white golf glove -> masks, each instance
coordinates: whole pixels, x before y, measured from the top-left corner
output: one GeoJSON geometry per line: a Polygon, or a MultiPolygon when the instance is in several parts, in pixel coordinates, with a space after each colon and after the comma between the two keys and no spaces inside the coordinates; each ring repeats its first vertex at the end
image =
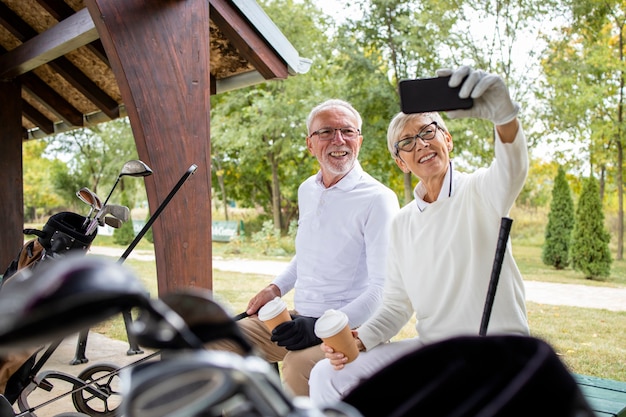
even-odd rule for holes
{"type": "Polygon", "coordinates": [[[513,120],[519,112],[520,108],[519,104],[511,100],[508,89],[502,78],[499,76],[487,73],[481,70],[475,70],[468,66],[462,66],[455,70],[447,69],[436,70],[437,76],[441,77],[450,75],[449,87],[456,87],[462,84],[459,95],[462,98],[472,97],[474,101],[473,107],[466,110],[456,110],[446,112],[450,118],[465,118],[470,117],[486,119],[491,121],[496,125],[500,125],[505,124],[513,120]]]}

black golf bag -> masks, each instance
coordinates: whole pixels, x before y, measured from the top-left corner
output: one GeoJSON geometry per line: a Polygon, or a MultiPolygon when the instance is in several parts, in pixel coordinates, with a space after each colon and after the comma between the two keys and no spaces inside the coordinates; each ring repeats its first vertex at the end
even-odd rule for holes
{"type": "Polygon", "coordinates": [[[32,268],[40,261],[44,260],[48,257],[55,257],[66,253],[72,250],[81,250],[86,252],[97,235],[96,230],[90,235],[85,234],[85,225],[86,217],[70,212],[60,212],[50,217],[41,231],[36,229],[24,229],[24,235],[37,235],[36,239],[31,240],[24,244],[18,255],[10,264],[2,277],[3,282],[17,272],[17,271],[27,267],[32,268]]]}
{"type": "Polygon", "coordinates": [[[355,407],[366,417],[404,417],[415,416],[462,417],[501,417],[530,416],[595,417],[575,380],[548,344],[536,338],[517,336],[497,336],[475,337],[468,336],[455,338],[423,347],[402,357],[359,385],[346,395],[343,401],[355,407]]]}
{"type": "MultiPolygon", "coordinates": [[[[70,212],[60,212],[50,217],[44,226],[43,230],[31,229],[24,229],[24,235],[34,235],[38,237],[25,243],[15,259],[11,263],[4,273],[0,282],[0,287],[17,272],[25,268],[33,269],[49,258],[55,258],[74,251],[82,251],[86,253],[97,234],[97,230],[89,235],[84,234],[86,217],[70,212]]],[[[16,400],[26,383],[31,369],[35,363],[37,350],[19,351],[5,357],[0,357],[0,392],[12,403],[16,400]]]]}

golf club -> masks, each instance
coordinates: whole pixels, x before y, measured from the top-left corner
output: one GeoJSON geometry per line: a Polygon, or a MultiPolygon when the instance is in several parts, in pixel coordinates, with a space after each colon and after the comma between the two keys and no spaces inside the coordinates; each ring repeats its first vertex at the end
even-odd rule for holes
{"type": "Polygon", "coordinates": [[[114,190],[123,176],[143,177],[151,175],[153,173],[150,167],[140,160],[130,160],[125,163],[122,168],[120,173],[117,178],[113,186],[103,204],[105,207],[114,190]]]}
{"type": "Polygon", "coordinates": [[[91,221],[88,226],[85,234],[89,235],[94,232],[98,225],[103,226],[104,224],[104,217],[109,214],[119,219],[123,222],[127,221],[130,217],[130,211],[128,207],[120,205],[109,204],[104,206],[91,221]]]}
{"type": "Polygon", "coordinates": [[[482,318],[480,326],[479,335],[484,337],[486,334],[494,301],[505,252],[507,243],[509,236],[511,227],[513,220],[506,217],[502,217],[501,222],[494,261],[492,268],[492,272],[490,280],[482,318]]]}
{"type": "Polygon", "coordinates": [[[75,192],[79,199],[85,203],[90,206],[90,210],[83,225],[83,227],[87,225],[89,221],[92,214],[96,211],[96,212],[102,209],[102,203],[99,197],[92,191],[88,187],[82,187],[79,191],[75,192]]]}
{"type": "Polygon", "coordinates": [[[112,216],[106,216],[104,219],[104,224],[109,225],[109,226],[117,229],[121,228],[124,222],[116,217],[112,216]]]}
{"type": "MultiPolygon", "coordinates": [[[[114,190],[123,176],[142,177],[149,176],[153,173],[150,167],[140,160],[130,160],[125,163],[113,186],[101,207],[105,208],[114,190]]],[[[87,228],[86,234],[90,234],[95,231],[99,221],[94,217],[87,228]]],[[[102,210],[95,217],[103,217],[102,210]]]]}
{"type": "Polygon", "coordinates": [[[183,175],[165,199],[160,205],[131,243],[119,259],[117,263],[123,263],[128,256],[139,242],[166,206],[188,178],[198,169],[197,165],[192,164],[183,175]]]}
{"type": "MultiPolygon", "coordinates": [[[[182,186],[187,179],[197,170],[197,165],[192,164],[179,180],[178,182],[170,192],[166,198],[160,205],[141,230],[135,237],[131,243],[120,257],[117,262],[121,264],[125,262],[126,259],[142,238],[175,194],[182,186]]],[[[127,354],[143,353],[135,339],[134,334],[128,330],[133,322],[130,310],[126,310],[122,312],[129,342],[130,348],[127,354]]],[[[84,331],[79,334],[77,346],[76,356],[73,362],[78,363],[83,363],[86,361],[85,354],[85,349],[88,332],[84,331]]]]}
{"type": "Polygon", "coordinates": [[[112,204],[108,204],[98,213],[99,223],[101,225],[104,223],[102,219],[107,215],[113,216],[124,222],[128,221],[130,218],[130,210],[127,206],[112,204]]]}

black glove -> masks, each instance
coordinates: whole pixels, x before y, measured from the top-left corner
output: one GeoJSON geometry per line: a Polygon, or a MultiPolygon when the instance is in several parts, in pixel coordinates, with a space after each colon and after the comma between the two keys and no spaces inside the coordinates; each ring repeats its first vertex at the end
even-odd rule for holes
{"type": "Polygon", "coordinates": [[[321,339],[316,336],[314,332],[314,326],[317,318],[301,316],[293,316],[292,320],[284,322],[277,326],[272,332],[271,340],[279,345],[289,350],[300,350],[317,345],[322,343],[321,339]]]}

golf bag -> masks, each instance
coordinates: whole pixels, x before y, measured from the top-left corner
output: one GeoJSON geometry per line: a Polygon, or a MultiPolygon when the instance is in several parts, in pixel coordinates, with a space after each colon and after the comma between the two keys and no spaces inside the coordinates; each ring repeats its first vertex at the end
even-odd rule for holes
{"type": "MultiPolygon", "coordinates": [[[[82,251],[86,253],[98,232],[88,235],[84,234],[86,217],[70,212],[60,212],[50,217],[44,226],[43,230],[29,229],[24,229],[24,235],[34,235],[38,237],[25,243],[15,259],[10,264],[3,275],[0,283],[0,287],[17,272],[25,268],[34,269],[48,258],[54,258],[75,251],[82,251]]],[[[4,394],[11,404],[15,401],[27,382],[28,375],[36,360],[36,350],[17,351],[0,359],[0,394],[4,394]]]]}
{"type": "Polygon", "coordinates": [[[81,250],[86,252],[97,235],[97,231],[89,235],[84,234],[85,230],[84,224],[87,218],[78,214],[70,212],[61,212],[50,217],[41,231],[34,229],[24,229],[24,235],[36,235],[37,238],[31,240],[24,244],[18,255],[10,264],[2,277],[2,283],[23,268],[33,268],[38,262],[43,260],[47,257],[55,257],[66,253],[72,250],[81,250]]]}
{"type": "Polygon", "coordinates": [[[459,417],[532,416],[596,417],[572,376],[548,344],[536,338],[517,336],[495,336],[477,337],[467,336],[454,338],[420,348],[402,357],[360,384],[347,394],[344,401],[357,409],[366,417],[378,417],[391,416],[398,417],[421,416],[459,417]]]}

